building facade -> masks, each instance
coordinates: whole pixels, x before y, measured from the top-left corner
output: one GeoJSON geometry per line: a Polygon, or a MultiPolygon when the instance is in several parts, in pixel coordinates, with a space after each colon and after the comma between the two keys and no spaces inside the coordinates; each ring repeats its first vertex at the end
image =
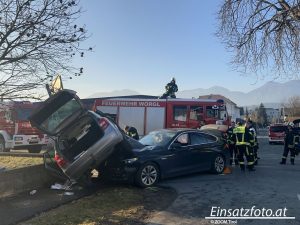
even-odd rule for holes
{"type": "Polygon", "coordinates": [[[272,124],[276,123],[280,123],[281,121],[281,113],[279,109],[269,108],[265,108],[266,114],[267,114],[267,118],[268,122],[272,124]]]}

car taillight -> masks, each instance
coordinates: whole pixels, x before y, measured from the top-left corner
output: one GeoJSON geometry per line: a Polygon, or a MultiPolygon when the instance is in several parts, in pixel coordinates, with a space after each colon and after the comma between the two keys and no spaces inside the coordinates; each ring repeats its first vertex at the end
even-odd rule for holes
{"type": "Polygon", "coordinates": [[[58,166],[63,167],[66,165],[66,161],[56,153],[55,154],[54,158],[56,162],[58,165],[58,166]]]}
{"type": "Polygon", "coordinates": [[[109,121],[108,123],[107,119],[103,118],[101,118],[98,122],[101,128],[104,130],[109,126],[109,121]]]}

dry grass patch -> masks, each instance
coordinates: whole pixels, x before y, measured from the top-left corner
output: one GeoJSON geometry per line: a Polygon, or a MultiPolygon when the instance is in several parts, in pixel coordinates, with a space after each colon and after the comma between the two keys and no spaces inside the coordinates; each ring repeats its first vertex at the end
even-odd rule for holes
{"type": "Polygon", "coordinates": [[[174,191],[170,189],[155,188],[146,190],[132,187],[120,187],[106,188],[92,195],[75,201],[69,204],[61,206],[48,212],[42,214],[30,220],[21,223],[18,225],[103,225],[116,225],[120,224],[137,225],[145,224],[145,220],[153,210],[161,209],[156,206],[162,207],[166,207],[174,200],[176,195],[174,191]]]}
{"type": "Polygon", "coordinates": [[[7,169],[15,169],[29,166],[41,164],[43,163],[43,158],[33,157],[23,157],[5,156],[0,156],[0,167],[4,167],[7,169]]]}

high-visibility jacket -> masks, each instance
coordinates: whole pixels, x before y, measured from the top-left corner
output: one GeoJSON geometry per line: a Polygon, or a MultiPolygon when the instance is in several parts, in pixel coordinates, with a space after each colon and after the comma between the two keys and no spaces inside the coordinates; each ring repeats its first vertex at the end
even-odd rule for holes
{"type": "Polygon", "coordinates": [[[252,147],[253,145],[253,147],[258,145],[257,137],[255,129],[252,127],[250,128],[249,129],[251,135],[250,138],[250,143],[252,147]]]}
{"type": "Polygon", "coordinates": [[[127,135],[137,140],[139,140],[139,137],[137,129],[134,127],[129,127],[128,131],[126,133],[127,135]]]}
{"type": "Polygon", "coordinates": [[[237,146],[242,145],[250,145],[250,135],[251,135],[249,131],[249,129],[244,126],[238,126],[234,128],[233,131],[235,138],[235,143],[237,146]]]}
{"type": "Polygon", "coordinates": [[[235,144],[235,137],[233,132],[234,128],[235,127],[229,127],[226,133],[227,135],[227,139],[226,140],[228,144],[235,144]]]}
{"type": "Polygon", "coordinates": [[[296,132],[292,131],[288,131],[286,134],[285,138],[284,142],[285,140],[285,147],[292,148],[294,148],[296,144],[297,145],[299,142],[299,136],[296,132]]]}
{"type": "Polygon", "coordinates": [[[172,93],[173,94],[178,91],[178,85],[177,87],[176,83],[169,82],[171,83],[168,83],[165,87],[167,93],[172,93]]]}

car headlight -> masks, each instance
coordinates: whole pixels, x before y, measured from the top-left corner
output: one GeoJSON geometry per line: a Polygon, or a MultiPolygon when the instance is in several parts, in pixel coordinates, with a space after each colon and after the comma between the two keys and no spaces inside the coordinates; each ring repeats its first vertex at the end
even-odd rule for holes
{"type": "Polygon", "coordinates": [[[125,159],[124,162],[126,164],[131,164],[139,159],[137,158],[133,158],[129,159],[125,159]]]}
{"type": "Polygon", "coordinates": [[[17,141],[23,141],[23,137],[16,136],[15,138],[14,136],[14,140],[17,141]]]}

